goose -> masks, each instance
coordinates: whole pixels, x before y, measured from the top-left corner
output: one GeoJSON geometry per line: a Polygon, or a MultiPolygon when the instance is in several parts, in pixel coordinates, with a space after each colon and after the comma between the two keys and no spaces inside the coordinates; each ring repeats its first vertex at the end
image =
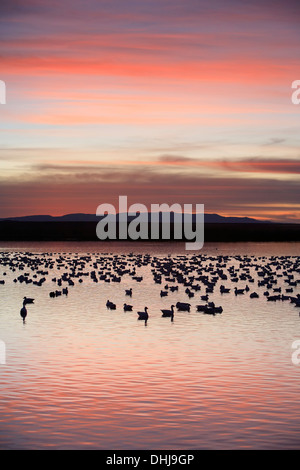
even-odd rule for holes
{"type": "Polygon", "coordinates": [[[222,306],[217,307],[213,304],[215,303],[210,303],[207,305],[197,305],[197,311],[202,312],[206,314],[211,314],[215,315],[217,313],[222,313],[223,311],[223,310],[222,306]]]}
{"type": "Polygon", "coordinates": [[[180,311],[188,311],[189,313],[190,309],[190,304],[188,303],[181,302],[177,302],[176,304],[176,308],[180,311]]]}
{"type": "Polygon", "coordinates": [[[27,298],[26,295],[23,299],[23,305],[30,304],[30,303],[34,303],[34,299],[32,298],[27,298]]]}
{"type": "Polygon", "coordinates": [[[140,312],[137,312],[138,316],[139,316],[138,320],[144,320],[146,325],[149,316],[147,311],[148,309],[148,307],[146,307],[145,306],[144,311],[140,312]]]}
{"type": "Polygon", "coordinates": [[[132,288],[128,289],[125,290],[125,295],[130,296],[131,298],[132,294],[132,288]]]}
{"type": "Polygon", "coordinates": [[[228,293],[230,292],[230,288],[225,288],[225,286],[221,285],[220,288],[220,292],[223,293],[228,293]]]}
{"type": "Polygon", "coordinates": [[[281,296],[279,295],[272,295],[274,296],[269,296],[267,297],[267,301],[274,301],[281,300],[281,296]]]}
{"type": "Polygon", "coordinates": [[[203,311],[203,313],[212,315],[216,315],[214,314],[216,313],[214,308],[213,307],[209,307],[207,306],[203,311]]]}
{"type": "Polygon", "coordinates": [[[215,313],[222,313],[223,311],[223,310],[222,306],[217,307],[215,306],[213,307],[212,307],[215,313]]]}
{"type": "Polygon", "coordinates": [[[171,286],[170,288],[171,292],[178,291],[178,286],[171,286]]]}
{"type": "Polygon", "coordinates": [[[237,289],[237,287],[235,287],[235,295],[239,295],[244,294],[244,289],[237,289]]]}
{"type": "Polygon", "coordinates": [[[282,294],[281,296],[281,300],[284,301],[290,300],[290,296],[287,296],[282,294]]]}
{"type": "Polygon", "coordinates": [[[24,304],[20,311],[20,314],[23,319],[23,322],[25,322],[25,319],[27,315],[27,310],[24,304]]]}
{"type": "Polygon", "coordinates": [[[172,322],[173,321],[174,315],[174,310],[175,306],[173,304],[171,307],[171,310],[163,309],[161,310],[162,314],[162,317],[171,317],[172,322]]]}
{"type": "Polygon", "coordinates": [[[111,303],[108,299],[106,304],[107,308],[114,310],[116,309],[116,305],[112,302],[111,303]]]}
{"type": "Polygon", "coordinates": [[[251,293],[250,294],[250,298],[257,298],[260,296],[255,292],[251,293]]]}
{"type": "Polygon", "coordinates": [[[207,305],[197,305],[196,307],[198,312],[204,312],[207,307],[207,305]]]}
{"type": "Polygon", "coordinates": [[[124,303],[123,309],[125,310],[123,311],[132,311],[133,306],[128,304],[124,303]]]}

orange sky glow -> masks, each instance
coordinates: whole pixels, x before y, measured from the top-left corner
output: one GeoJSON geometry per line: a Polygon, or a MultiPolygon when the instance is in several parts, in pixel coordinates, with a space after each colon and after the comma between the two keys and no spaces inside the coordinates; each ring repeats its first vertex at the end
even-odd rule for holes
{"type": "Polygon", "coordinates": [[[95,213],[100,203],[116,203],[120,194],[127,194],[130,203],[181,203],[204,204],[205,212],[269,220],[300,221],[299,105],[291,103],[291,83],[300,77],[299,53],[300,35],[299,29],[300,7],[297,1],[277,2],[249,2],[242,5],[236,0],[225,2],[173,1],[129,2],[81,1],[51,2],[47,5],[39,0],[9,3],[5,0],[2,5],[1,26],[2,45],[0,79],[6,81],[7,101],[0,109],[1,138],[0,155],[0,217],[40,214],[60,215],[77,212],[95,213]]]}

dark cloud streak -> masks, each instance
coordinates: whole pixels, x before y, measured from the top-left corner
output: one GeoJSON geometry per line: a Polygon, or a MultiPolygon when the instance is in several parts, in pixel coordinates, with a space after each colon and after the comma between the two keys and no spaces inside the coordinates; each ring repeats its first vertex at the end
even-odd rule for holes
{"type": "Polygon", "coordinates": [[[132,171],[102,169],[97,173],[83,173],[79,171],[68,175],[57,174],[41,176],[40,178],[26,181],[10,181],[2,182],[0,186],[0,217],[47,213],[54,215],[73,212],[86,212],[93,213],[98,205],[104,202],[116,204],[120,195],[127,195],[130,204],[137,202],[146,204],[149,208],[152,203],[177,203],[204,204],[206,212],[226,213],[231,211],[238,201],[241,216],[249,214],[248,207],[258,205],[265,213],[269,206],[276,204],[295,205],[299,204],[300,196],[300,187],[298,181],[288,180],[242,178],[230,177],[208,177],[190,174],[175,174],[169,177],[157,171],[144,172],[143,169],[132,171]]]}

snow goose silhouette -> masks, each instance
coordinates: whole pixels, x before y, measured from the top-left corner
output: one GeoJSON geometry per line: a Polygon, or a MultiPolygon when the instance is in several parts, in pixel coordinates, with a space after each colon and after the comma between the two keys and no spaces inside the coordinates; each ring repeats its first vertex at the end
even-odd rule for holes
{"type": "Polygon", "coordinates": [[[162,309],[161,311],[162,313],[162,317],[170,317],[171,319],[171,321],[173,321],[174,315],[174,307],[176,306],[172,305],[170,310],[166,309],[162,309]]]}
{"type": "Polygon", "coordinates": [[[27,310],[24,304],[23,305],[23,306],[20,311],[20,314],[23,319],[23,322],[25,322],[25,319],[27,315],[27,310]]]}
{"type": "Polygon", "coordinates": [[[140,312],[137,312],[138,316],[139,316],[138,320],[144,320],[146,325],[149,317],[148,312],[148,307],[146,307],[145,306],[144,311],[140,312]]]}
{"type": "Polygon", "coordinates": [[[115,304],[112,302],[108,300],[107,299],[106,305],[108,309],[110,309],[115,310],[116,308],[116,304],[115,304]]]}
{"type": "Polygon", "coordinates": [[[191,304],[183,302],[177,302],[176,304],[176,308],[180,311],[188,311],[189,313],[190,309],[191,304]]]}
{"type": "Polygon", "coordinates": [[[235,295],[240,295],[244,294],[244,289],[237,289],[237,287],[235,287],[235,295]]]}
{"type": "Polygon", "coordinates": [[[125,310],[123,311],[132,311],[133,306],[128,304],[124,303],[123,309],[125,310]]]}
{"type": "Polygon", "coordinates": [[[221,285],[220,288],[221,295],[223,293],[228,293],[230,292],[230,288],[227,288],[223,285],[221,285]]]}

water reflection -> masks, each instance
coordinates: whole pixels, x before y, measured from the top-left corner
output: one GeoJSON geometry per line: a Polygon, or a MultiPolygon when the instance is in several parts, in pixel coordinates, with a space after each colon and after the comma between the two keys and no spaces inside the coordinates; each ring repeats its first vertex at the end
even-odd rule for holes
{"type": "Polygon", "coordinates": [[[234,254],[229,254],[227,245],[211,252],[187,255],[180,250],[169,257],[158,253],[163,247],[131,254],[132,245],[119,251],[112,245],[104,254],[83,244],[72,251],[69,244],[49,251],[44,245],[1,250],[0,279],[5,271],[5,285],[1,285],[0,329],[7,356],[5,368],[1,368],[1,401],[0,432],[1,448],[48,448],[163,449],[298,448],[300,440],[299,382],[299,368],[291,362],[292,343],[299,338],[299,311],[297,304],[299,289],[299,246],[291,246],[283,255],[276,244],[258,247],[254,244],[242,255],[243,245],[235,245],[234,254]],[[18,313],[23,297],[35,299],[28,308],[26,328],[22,327],[18,313]],[[223,308],[222,314],[206,314],[197,307],[223,308]],[[144,312],[148,305],[148,319],[139,322],[137,312],[144,312]],[[244,290],[243,295],[235,295],[235,287],[244,290]],[[105,306],[108,299],[116,306],[112,309],[105,306]],[[270,296],[281,296],[277,300],[267,301],[270,296]],[[124,304],[133,306],[124,312],[124,304]],[[49,292],[62,292],[52,297],[49,292]],[[259,297],[249,297],[256,291],[259,297]],[[62,293],[67,286],[68,296],[62,293]]]}

